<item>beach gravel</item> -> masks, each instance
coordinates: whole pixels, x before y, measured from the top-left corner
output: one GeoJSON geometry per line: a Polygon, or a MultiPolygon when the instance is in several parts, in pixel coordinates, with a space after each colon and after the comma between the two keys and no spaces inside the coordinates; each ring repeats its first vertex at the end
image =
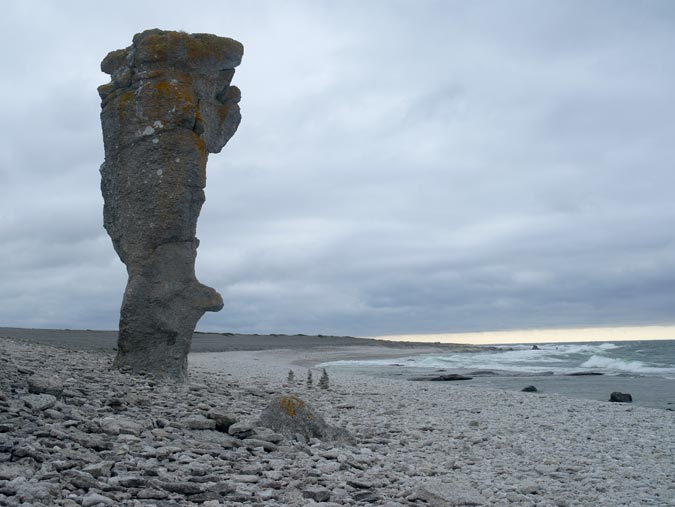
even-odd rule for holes
{"type": "Polygon", "coordinates": [[[191,379],[189,384],[160,384],[148,376],[133,377],[110,368],[112,354],[75,351],[0,338],[0,506],[172,506],[384,506],[389,507],[457,505],[566,507],[570,506],[675,506],[675,413],[617,403],[570,399],[555,395],[481,389],[452,382],[419,382],[352,375],[329,369],[330,389],[308,388],[302,381],[287,384],[289,367],[296,369],[296,378],[306,378],[305,364],[335,357],[331,349],[313,351],[288,350],[193,354],[190,358],[191,379]],[[313,437],[298,442],[258,423],[259,416],[276,396],[292,395],[310,404],[330,425],[347,430],[355,440],[351,442],[334,442],[313,437]],[[32,375],[60,379],[64,387],[61,395],[28,392],[32,375]],[[40,408],[31,396],[49,396],[46,408],[40,408]]]}

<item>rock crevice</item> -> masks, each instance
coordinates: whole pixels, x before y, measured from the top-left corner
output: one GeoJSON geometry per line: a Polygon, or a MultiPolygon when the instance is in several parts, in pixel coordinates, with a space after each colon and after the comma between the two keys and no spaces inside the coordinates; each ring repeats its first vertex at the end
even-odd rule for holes
{"type": "Polygon", "coordinates": [[[129,278],[122,303],[116,367],[181,380],[187,379],[187,355],[196,323],[205,311],[218,311],[223,307],[222,296],[196,279],[194,266],[198,244],[196,224],[204,199],[208,153],[218,153],[236,131],[241,118],[239,109],[240,91],[230,83],[243,54],[243,46],[237,41],[208,34],[191,34],[153,29],[135,35],[131,46],[109,53],[102,62],[101,69],[111,76],[111,82],[99,87],[105,158],[101,171],[101,187],[104,200],[104,225],[122,262],[126,265],[129,278]]]}

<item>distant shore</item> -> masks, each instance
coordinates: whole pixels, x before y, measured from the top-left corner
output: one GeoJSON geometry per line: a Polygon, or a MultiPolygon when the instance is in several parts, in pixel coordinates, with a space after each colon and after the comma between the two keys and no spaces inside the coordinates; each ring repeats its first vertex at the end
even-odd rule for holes
{"type": "MultiPolygon", "coordinates": [[[[266,334],[203,333],[197,331],[193,336],[191,351],[195,353],[206,352],[255,351],[282,349],[291,349],[302,350],[322,348],[365,347],[379,347],[384,355],[373,355],[374,349],[366,349],[368,357],[392,357],[388,352],[394,351],[399,354],[403,350],[420,354],[437,351],[476,351],[484,348],[474,345],[443,343],[420,343],[404,341],[391,341],[369,338],[361,338],[349,336],[266,334]]],[[[116,349],[118,331],[58,329],[43,329],[0,327],[0,337],[10,338],[26,342],[71,348],[76,350],[110,352],[116,349]]],[[[363,354],[359,353],[355,357],[363,358],[363,354]]],[[[344,354],[340,354],[340,359],[345,359],[344,354]]]]}

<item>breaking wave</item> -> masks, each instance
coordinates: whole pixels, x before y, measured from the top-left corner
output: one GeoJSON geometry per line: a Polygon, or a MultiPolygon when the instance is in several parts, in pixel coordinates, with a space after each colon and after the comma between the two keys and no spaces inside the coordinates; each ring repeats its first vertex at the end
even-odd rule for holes
{"type": "Polygon", "coordinates": [[[544,373],[561,375],[573,373],[590,372],[614,375],[656,376],[670,378],[675,378],[675,342],[671,341],[652,342],[646,342],[538,344],[501,346],[483,352],[467,353],[455,353],[405,357],[394,359],[355,361],[341,361],[325,364],[336,366],[352,366],[414,368],[472,371],[477,370],[490,370],[496,372],[519,372],[525,374],[539,374],[544,373]]]}

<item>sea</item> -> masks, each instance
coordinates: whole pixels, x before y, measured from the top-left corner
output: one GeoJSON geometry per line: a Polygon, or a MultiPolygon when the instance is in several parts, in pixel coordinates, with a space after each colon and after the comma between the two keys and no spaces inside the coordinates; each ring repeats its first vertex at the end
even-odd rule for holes
{"type": "Polygon", "coordinates": [[[451,382],[457,384],[512,390],[520,390],[533,384],[539,393],[554,393],[570,397],[608,401],[612,392],[630,393],[635,405],[675,411],[675,340],[561,343],[536,343],[484,346],[482,351],[428,355],[416,355],[391,359],[348,361],[336,361],[323,365],[330,368],[344,369],[375,376],[407,378],[448,373],[456,373],[471,377],[471,380],[451,382]]]}

